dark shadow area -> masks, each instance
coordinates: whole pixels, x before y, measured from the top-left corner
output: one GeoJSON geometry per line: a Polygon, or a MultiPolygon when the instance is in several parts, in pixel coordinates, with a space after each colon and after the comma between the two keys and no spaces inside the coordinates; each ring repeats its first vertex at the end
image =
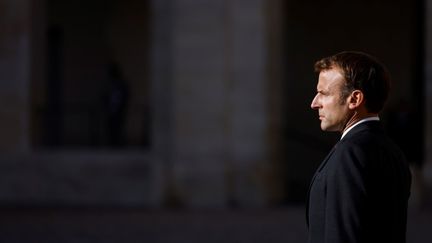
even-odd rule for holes
{"type": "MultiPolygon", "coordinates": [[[[11,243],[17,242],[22,243],[38,242],[51,243],[81,243],[85,242],[98,243],[120,242],[124,243],[141,242],[164,243],[199,243],[203,242],[212,243],[256,243],[268,242],[275,243],[306,243],[306,230],[303,206],[288,206],[275,209],[250,209],[228,210],[217,209],[175,210],[151,210],[135,208],[108,208],[104,209],[66,208],[46,209],[42,208],[0,208],[0,241],[11,243]]],[[[432,209],[421,211],[409,211],[408,221],[407,243],[430,243],[430,225],[432,225],[432,209]]]]}

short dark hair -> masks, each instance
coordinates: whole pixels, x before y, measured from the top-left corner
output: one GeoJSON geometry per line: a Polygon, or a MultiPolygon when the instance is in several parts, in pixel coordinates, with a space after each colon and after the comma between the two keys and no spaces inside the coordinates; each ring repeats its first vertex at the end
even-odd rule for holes
{"type": "Polygon", "coordinates": [[[341,95],[345,99],[353,90],[359,90],[363,92],[365,97],[365,107],[370,112],[377,113],[381,111],[388,97],[391,86],[391,82],[389,73],[386,67],[374,57],[366,53],[351,51],[345,51],[322,59],[316,62],[314,67],[316,72],[319,73],[323,71],[335,68],[341,69],[346,82],[341,95]]]}

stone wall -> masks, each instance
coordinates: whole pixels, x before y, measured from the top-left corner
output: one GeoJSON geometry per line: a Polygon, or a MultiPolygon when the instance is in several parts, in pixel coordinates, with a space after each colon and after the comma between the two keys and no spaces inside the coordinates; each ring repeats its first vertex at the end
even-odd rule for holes
{"type": "MultiPolygon", "coordinates": [[[[44,104],[44,84],[48,74],[42,71],[46,58],[43,47],[47,40],[44,34],[47,30],[47,7],[44,3],[33,9],[30,1],[2,0],[2,24],[11,28],[2,28],[1,49],[1,74],[8,80],[1,83],[3,103],[12,104],[1,108],[2,118],[0,129],[4,130],[0,143],[3,152],[0,157],[3,185],[0,189],[0,203],[13,204],[86,205],[125,205],[158,206],[175,202],[191,207],[224,206],[230,203],[245,205],[264,205],[268,200],[266,185],[271,165],[267,159],[267,126],[266,51],[264,2],[259,0],[251,1],[194,1],[178,0],[154,1],[150,4],[151,28],[149,55],[150,65],[149,69],[153,118],[152,123],[152,145],[149,150],[141,151],[126,149],[111,151],[105,149],[40,147],[30,142],[34,134],[29,129],[32,112],[29,105],[44,104]]],[[[69,89],[78,73],[70,71],[76,70],[99,80],[100,71],[97,67],[92,74],[77,67],[81,64],[69,56],[78,54],[69,48],[66,57],[64,79],[67,84],[63,88],[70,93],[77,88],[69,89]]],[[[86,63],[105,58],[96,48],[89,53],[91,57],[86,63]]],[[[81,33],[74,35],[75,40],[82,38],[81,33]]],[[[65,23],[74,26],[67,18],[65,23]]]]}
{"type": "MultiPolygon", "coordinates": [[[[320,132],[315,112],[310,110],[309,105],[315,91],[316,79],[311,66],[316,59],[344,49],[357,49],[375,54],[389,66],[397,84],[395,99],[406,95],[412,99],[412,84],[414,41],[410,38],[413,10],[398,16],[398,9],[412,9],[408,1],[396,1],[390,6],[386,3],[376,3],[366,6],[362,0],[344,7],[370,12],[371,19],[363,22],[358,18],[352,23],[356,28],[339,23],[335,29],[328,22],[341,20],[338,14],[328,16],[325,10],[341,13],[341,7],[336,0],[329,3],[316,3],[316,9],[297,1],[231,0],[218,1],[206,0],[153,0],[149,5],[149,38],[141,31],[136,43],[149,41],[147,52],[144,47],[132,55],[139,59],[129,59],[130,46],[118,49],[127,66],[143,63],[148,71],[151,112],[151,146],[146,150],[126,148],[114,151],[106,149],[42,148],[33,145],[32,115],[34,102],[43,104],[46,77],[44,59],[46,5],[28,0],[0,0],[0,98],[3,104],[0,108],[0,204],[92,205],[144,206],[224,207],[228,206],[259,207],[280,203],[282,199],[303,201],[311,174],[337,137],[320,132]],[[378,18],[385,11],[387,18],[378,18]]],[[[426,66],[427,75],[426,90],[426,173],[431,183],[431,104],[431,51],[427,45],[426,66]]],[[[143,90],[140,81],[144,76],[139,65],[130,69],[137,81],[137,90],[143,90]]],[[[88,80],[99,75],[100,69],[87,72],[88,80]]],[[[103,60],[105,54],[98,50],[93,60],[103,60]]],[[[430,39],[431,25],[427,23],[427,44],[430,39]]],[[[78,59],[70,59],[72,66],[79,66],[78,59]]],[[[112,43],[118,41],[118,36],[111,32],[112,43]]],[[[124,35],[132,34],[133,30],[121,30],[124,35]]],[[[141,18],[124,19],[128,24],[141,18]]],[[[68,75],[69,84],[73,86],[73,78],[68,75]]],[[[352,16],[344,12],[346,18],[352,16]]]]}

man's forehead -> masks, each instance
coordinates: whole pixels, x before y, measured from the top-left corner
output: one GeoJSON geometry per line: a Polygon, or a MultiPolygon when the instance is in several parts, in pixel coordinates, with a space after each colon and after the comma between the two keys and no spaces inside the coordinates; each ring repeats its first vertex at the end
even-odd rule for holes
{"type": "Polygon", "coordinates": [[[335,68],[331,68],[333,69],[324,70],[320,72],[317,87],[318,91],[320,89],[326,90],[336,86],[337,87],[341,85],[344,81],[344,77],[339,69],[335,68]]]}

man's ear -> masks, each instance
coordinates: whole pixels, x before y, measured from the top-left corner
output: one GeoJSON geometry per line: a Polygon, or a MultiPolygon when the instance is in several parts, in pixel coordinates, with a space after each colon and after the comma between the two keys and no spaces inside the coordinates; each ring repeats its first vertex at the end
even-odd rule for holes
{"type": "Polygon", "coordinates": [[[348,99],[349,109],[355,109],[359,107],[364,101],[364,95],[362,91],[358,90],[354,90],[349,96],[348,99]]]}

